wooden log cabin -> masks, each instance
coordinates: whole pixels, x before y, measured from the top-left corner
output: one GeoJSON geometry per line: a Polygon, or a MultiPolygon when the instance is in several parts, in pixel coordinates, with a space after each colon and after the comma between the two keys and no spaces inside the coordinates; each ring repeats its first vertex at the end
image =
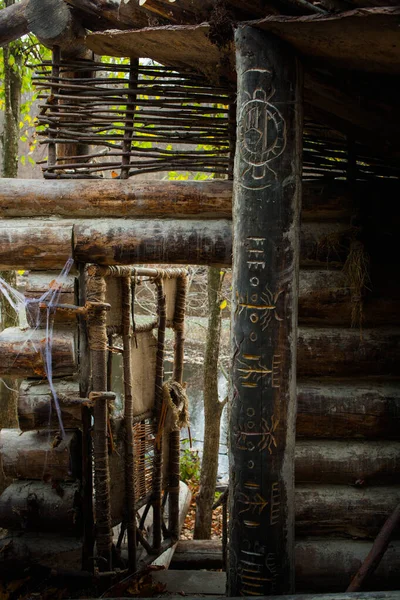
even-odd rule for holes
{"type": "MultiPolygon", "coordinates": [[[[86,516],[76,535],[83,536],[83,568],[94,568],[88,559],[96,541],[100,571],[116,568],[110,527],[118,521],[105,479],[95,479],[96,511],[93,515],[90,427],[93,413],[95,459],[110,472],[106,433],[110,388],[107,384],[107,327],[119,309],[118,326],[127,350],[132,332],[129,317],[131,266],[146,264],[232,265],[232,386],[230,436],[231,469],[227,545],[227,594],[233,596],[344,592],[372,549],[375,537],[387,550],[364,585],[364,590],[400,590],[400,541],[398,524],[391,527],[390,544],[383,525],[400,503],[399,372],[400,346],[398,251],[400,153],[397,78],[400,70],[399,9],[397,0],[306,0],[236,1],[148,0],[144,3],[61,0],[27,0],[0,12],[0,40],[4,43],[31,31],[53,50],[53,61],[39,66],[36,82],[39,90],[41,136],[49,151],[43,181],[0,181],[0,269],[31,269],[30,295],[42,294],[46,272],[62,269],[69,258],[74,258],[78,292],[73,309],[59,312],[52,359],[55,376],[70,375],[78,369],[79,380],[56,380],[68,434],[49,450],[49,440],[37,432],[49,417],[49,388],[31,378],[21,385],[19,405],[20,437],[13,431],[2,431],[2,469],[12,481],[0,498],[0,517],[14,527],[19,523],[10,507],[13,501],[31,516],[39,504],[44,509],[36,527],[46,529],[54,500],[38,482],[43,462],[66,490],[58,507],[60,535],[70,528],[70,507],[86,516]],[[219,174],[221,181],[135,181],[135,175],[174,170],[219,174]],[[92,263],[97,287],[90,297],[91,313],[86,321],[85,266],[92,263]],[[73,473],[67,460],[78,448],[83,454],[81,473],[73,473]],[[108,293],[104,281],[117,273],[118,286],[108,293]],[[129,60],[111,66],[101,56],[123,57],[129,60]],[[78,351],[72,341],[77,313],[79,317],[78,351]]],[[[27,333],[11,330],[0,334],[1,373],[41,378],[43,368],[27,333]]],[[[128,529],[129,569],[135,571],[137,542],[147,544],[135,530],[134,447],[129,433],[125,453],[125,525],[128,529]]],[[[169,476],[171,533],[161,527],[161,479],[152,488],[156,553],[178,540],[176,464],[169,476]]],[[[159,288],[158,342],[163,340],[163,286],[159,288]]],[[[130,433],[134,422],[131,403],[123,418],[130,433]]],[[[166,444],[172,453],[180,439],[173,430],[166,444]]],[[[22,552],[40,543],[25,536],[22,552]]],[[[159,468],[163,458],[156,444],[154,462],[159,468]]],[[[163,385],[162,370],[155,372],[158,389],[163,385]]],[[[130,373],[129,351],[125,351],[125,373],[130,373]]],[[[183,331],[172,316],[178,338],[183,331]]],[[[174,380],[183,381],[179,365],[174,380]]]]}

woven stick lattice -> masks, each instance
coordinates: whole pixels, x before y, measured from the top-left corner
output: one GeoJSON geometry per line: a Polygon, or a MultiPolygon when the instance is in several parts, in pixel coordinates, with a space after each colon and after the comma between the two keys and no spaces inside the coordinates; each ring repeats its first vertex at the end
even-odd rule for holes
{"type": "Polygon", "coordinates": [[[55,55],[52,62],[42,63],[34,79],[41,99],[38,129],[42,144],[49,144],[51,159],[44,168],[44,177],[49,178],[98,178],[110,174],[124,179],[140,173],[175,170],[194,171],[225,174],[231,171],[232,155],[232,113],[229,108],[234,102],[234,95],[228,85],[224,87],[213,86],[202,76],[186,72],[177,72],[163,66],[143,66],[132,60],[132,65],[84,61],[61,61],[55,55]],[[71,143],[88,144],[96,147],[86,156],[57,157],[54,147],[71,143]],[[72,80],[68,75],[72,69],[76,75],[72,80]],[[93,74],[92,78],[86,77],[89,69],[93,74]]]}

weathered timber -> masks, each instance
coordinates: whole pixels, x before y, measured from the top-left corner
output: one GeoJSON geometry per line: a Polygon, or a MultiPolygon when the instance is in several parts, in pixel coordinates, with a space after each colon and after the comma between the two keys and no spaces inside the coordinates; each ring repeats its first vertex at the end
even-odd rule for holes
{"type": "Polygon", "coordinates": [[[309,15],[300,17],[268,16],[252,25],[279,36],[291,44],[303,55],[324,61],[328,61],[337,66],[349,69],[371,72],[398,74],[400,69],[400,57],[396,42],[397,34],[396,25],[400,11],[398,6],[391,7],[374,7],[350,11],[336,15],[323,16],[319,15],[309,15]]]}
{"type": "MultiPolygon", "coordinates": [[[[53,396],[48,383],[40,382],[32,380],[24,380],[19,388],[18,407],[18,412],[19,426],[22,431],[28,431],[51,428],[56,429],[60,426],[54,404],[53,396]]],[[[67,429],[80,428],[82,423],[81,414],[83,401],[79,396],[79,382],[63,379],[54,381],[54,386],[61,412],[61,416],[64,428],[67,429]]]]}
{"type": "Polygon", "coordinates": [[[80,262],[94,262],[105,265],[122,264],[152,263],[189,264],[226,264],[230,262],[231,256],[231,230],[230,223],[224,220],[214,221],[187,221],[159,220],[149,221],[143,220],[135,221],[128,221],[109,220],[105,223],[90,222],[86,224],[80,223],[74,227],[74,257],[80,262]]]}
{"type": "MultiPolygon", "coordinates": [[[[29,271],[24,278],[23,289],[24,294],[28,297],[36,298],[41,296],[51,289],[54,282],[60,274],[59,271],[37,272],[33,271],[29,271]]],[[[75,285],[76,279],[74,275],[70,274],[63,278],[62,287],[60,291],[60,298],[59,302],[65,304],[76,304],[74,296],[75,292],[75,285]]]]}
{"type": "Polygon", "coordinates": [[[0,568],[3,573],[8,573],[10,568],[17,564],[17,572],[20,572],[21,567],[37,564],[54,569],[58,567],[64,569],[81,569],[81,563],[82,543],[79,538],[62,536],[58,533],[52,534],[42,534],[29,532],[21,535],[21,532],[14,532],[9,531],[7,536],[0,540],[0,568]]]}
{"type": "Polygon", "coordinates": [[[331,376],[335,377],[352,376],[362,376],[366,374],[370,376],[397,376],[400,357],[400,329],[392,327],[361,330],[357,329],[305,328],[300,330],[298,341],[297,367],[299,377],[312,377],[331,376]]]}
{"type": "Polygon", "coordinates": [[[0,527],[28,531],[58,532],[69,535],[78,535],[80,531],[79,484],[75,483],[70,484],[62,483],[53,484],[49,482],[35,481],[19,481],[11,484],[0,496],[0,527]]]}
{"type": "Polygon", "coordinates": [[[45,181],[35,180],[19,180],[21,186],[17,186],[14,179],[0,180],[0,217],[54,216],[83,218],[92,217],[159,218],[157,217],[206,219],[213,218],[231,219],[232,182],[224,181],[197,182],[149,181],[137,182],[131,179],[127,181],[103,180],[68,180],[64,181],[50,180],[45,181]]]}
{"type": "MultiPolygon", "coordinates": [[[[396,376],[400,355],[400,330],[392,328],[366,329],[361,333],[356,329],[334,328],[303,328],[299,329],[297,361],[299,377],[360,377],[367,373],[371,376],[396,376]]],[[[0,367],[0,373],[10,373],[24,377],[44,377],[45,373],[41,350],[44,350],[46,335],[44,330],[22,330],[18,328],[10,328],[0,333],[0,351],[2,355],[2,363],[0,367]]],[[[72,375],[76,369],[76,360],[74,344],[75,340],[73,332],[67,331],[58,331],[53,334],[52,349],[53,375],[72,375]]],[[[279,374],[279,361],[275,360],[273,373],[266,367],[265,378],[274,382],[279,374]]],[[[247,372],[244,366],[240,377],[247,377],[247,372]]],[[[396,404],[392,404],[387,411],[396,411],[396,404]]],[[[316,397],[318,393],[315,389],[311,393],[311,397],[316,397]]],[[[381,386],[381,396],[387,392],[381,386]]],[[[333,400],[332,406],[337,406],[337,401],[333,400]]],[[[386,417],[390,417],[391,412],[386,412],[386,417]]],[[[278,314],[281,319],[282,309],[278,314]]],[[[330,410],[327,404],[326,411],[330,410]]],[[[250,314],[258,314],[258,311],[250,314]]]]}
{"type": "Polygon", "coordinates": [[[28,33],[29,32],[29,28],[25,14],[25,10],[29,0],[22,0],[22,1],[0,10],[0,45],[2,46],[28,33]]]}
{"type": "Polygon", "coordinates": [[[352,580],[346,591],[351,592],[359,591],[369,581],[382,559],[396,530],[400,523],[400,505],[399,503],[387,519],[375,540],[371,549],[368,555],[352,580]]]}
{"type": "MultiPolygon", "coordinates": [[[[59,275],[59,272],[40,272],[30,271],[27,275],[21,290],[27,299],[35,300],[39,300],[50,290],[53,283],[59,275]]],[[[28,305],[26,313],[29,326],[34,327],[39,323],[45,326],[47,318],[47,304],[45,298],[42,303],[33,302],[28,305]]],[[[74,289],[75,283],[75,276],[69,275],[63,283],[62,288],[57,294],[57,304],[66,305],[77,305],[74,289]]],[[[72,310],[59,310],[51,311],[51,317],[57,326],[61,326],[69,324],[77,324],[77,314],[72,310]]]]}
{"type": "Polygon", "coordinates": [[[23,433],[15,429],[2,429],[0,433],[0,465],[5,475],[15,479],[39,480],[57,482],[74,479],[79,476],[81,468],[81,451],[77,433],[67,432],[63,441],[57,432],[27,432],[23,433]]]}
{"type": "MultiPolygon", "coordinates": [[[[296,588],[298,592],[312,592],[316,593],[327,592],[340,592],[348,586],[352,577],[359,568],[373,545],[371,541],[329,540],[321,539],[313,540],[296,541],[296,588]]],[[[380,590],[397,589],[399,580],[400,560],[400,542],[393,542],[389,547],[379,566],[368,585],[369,590],[380,590]]]]}
{"type": "MultiPolygon", "coordinates": [[[[396,486],[382,487],[352,487],[348,485],[301,485],[296,485],[295,494],[296,516],[295,525],[296,537],[319,536],[343,536],[353,538],[375,538],[388,517],[400,501],[400,488],[396,486]]],[[[394,533],[395,538],[399,539],[400,529],[397,527],[394,533]]]]}
{"type": "MultiPolygon", "coordinates": [[[[35,330],[14,327],[7,329],[0,333],[0,374],[14,375],[20,377],[33,377],[42,378],[46,377],[44,357],[46,342],[46,330],[39,329],[35,330]]],[[[76,369],[75,341],[73,333],[68,331],[54,331],[51,341],[52,376],[72,375],[76,369]]]]}
{"type": "MultiPolygon", "coordinates": [[[[358,594],[335,594],[341,589],[347,586],[353,574],[361,564],[371,547],[371,542],[359,541],[316,539],[318,540],[298,540],[296,544],[296,585],[307,591],[315,590],[319,592],[318,597],[312,596],[301,596],[302,600],[356,600],[364,596],[373,598],[375,594],[377,599],[382,600],[393,594],[400,594],[400,592],[385,592],[358,594]],[[313,585],[313,570],[316,566],[317,580],[317,585],[313,585]],[[324,572],[330,580],[324,585],[324,572]],[[336,575],[341,581],[332,583],[336,575]],[[336,554],[338,558],[338,564],[334,563],[336,554]],[[328,595],[320,595],[324,592],[328,595]],[[333,570],[329,571],[330,566],[333,570]]],[[[214,540],[179,541],[170,567],[174,569],[200,569],[207,568],[222,569],[222,545],[220,541],[214,540]]],[[[386,588],[384,579],[389,570],[392,581],[395,577],[395,571],[400,560],[400,542],[394,542],[390,548],[390,561],[393,561],[393,568],[386,558],[381,570],[377,572],[374,588],[379,589],[386,588]]],[[[299,600],[299,596],[292,596],[288,595],[287,600],[299,600]]]]}
{"type": "Polygon", "coordinates": [[[351,438],[378,439],[400,439],[400,386],[394,382],[368,382],[364,380],[347,382],[343,381],[329,380],[324,383],[318,380],[304,380],[299,382],[297,395],[298,403],[296,434],[298,438],[326,438],[330,439],[351,438]]]}
{"type": "MultiPolygon", "coordinates": [[[[329,62],[334,65],[363,71],[398,74],[400,62],[397,45],[397,19],[400,12],[398,7],[375,8],[350,11],[337,15],[310,15],[298,17],[269,15],[262,20],[251,22],[254,26],[268,31],[284,39],[294,46],[301,54],[329,62]],[[385,32],[384,39],[381,31],[385,32]]],[[[102,33],[96,32],[88,35],[87,44],[95,53],[119,56],[148,57],[167,65],[193,68],[206,74],[231,73],[222,60],[217,47],[208,37],[209,26],[204,24],[199,26],[182,26],[150,27],[140,30],[125,32],[110,31],[102,33]]],[[[228,46],[226,51],[231,55],[232,51],[228,46]]]]}
{"type": "Polygon", "coordinates": [[[238,81],[237,114],[238,130],[234,182],[233,226],[234,230],[232,329],[233,343],[233,397],[231,411],[230,457],[231,461],[230,532],[228,544],[228,593],[233,596],[252,594],[290,593],[294,586],[294,489],[293,466],[295,434],[297,311],[300,223],[302,111],[300,99],[300,74],[296,59],[289,49],[277,40],[249,27],[238,28],[235,34],[238,81]],[[281,315],[275,312],[276,306],[261,318],[257,308],[269,292],[274,304],[282,297],[281,315]]]}
{"type": "Polygon", "coordinates": [[[30,31],[35,34],[41,43],[49,47],[58,46],[66,56],[79,56],[85,51],[84,42],[85,31],[80,21],[75,18],[67,4],[62,0],[29,0],[26,8],[25,13],[30,31]]]}
{"type": "Polygon", "coordinates": [[[339,441],[323,440],[299,440],[296,444],[296,461],[295,470],[296,482],[305,484],[316,483],[354,485],[388,485],[398,483],[398,471],[400,467],[400,443],[392,441],[365,441],[343,440],[339,441]]]}
{"type": "Polygon", "coordinates": [[[180,540],[177,545],[171,564],[171,568],[179,570],[209,569],[222,569],[222,545],[220,540],[210,539],[212,540],[180,540]]]}
{"type": "MultiPolygon", "coordinates": [[[[67,219],[48,220],[11,219],[0,224],[0,269],[5,270],[25,268],[44,270],[62,268],[70,256],[81,262],[97,262],[104,265],[148,263],[193,264],[212,264],[230,266],[232,249],[231,221],[223,219],[215,220],[147,219],[80,219],[72,222],[67,219]]],[[[343,269],[355,231],[347,223],[326,222],[318,223],[305,221],[301,228],[300,263],[301,267],[343,269]]]]}
{"type": "MultiPolygon", "coordinates": [[[[299,303],[298,308],[300,325],[320,327],[329,326],[349,327],[352,323],[352,314],[353,298],[358,293],[354,288],[342,270],[331,270],[326,269],[301,269],[299,277],[299,303]]],[[[388,281],[382,286],[376,284],[377,274],[374,278],[373,289],[366,294],[362,301],[362,327],[373,327],[398,323],[398,317],[400,313],[400,289],[395,281],[388,281]]]]}
{"type": "Polygon", "coordinates": [[[72,225],[49,221],[45,222],[29,221],[24,222],[6,223],[2,221],[0,225],[0,269],[7,270],[26,268],[42,270],[61,269],[72,254],[72,225]]]}
{"type": "MultiPolygon", "coordinates": [[[[28,180],[0,179],[0,217],[5,218],[41,217],[54,216],[70,218],[109,218],[113,217],[136,218],[169,218],[230,219],[232,214],[232,182],[227,180],[197,181],[136,181],[132,179],[124,182],[113,180],[28,180]]],[[[354,204],[360,196],[373,208],[384,194],[389,198],[399,192],[399,185],[397,181],[381,180],[371,183],[359,182],[352,188],[344,181],[304,181],[302,185],[302,209],[301,213],[303,221],[348,221],[354,213],[354,204]]]]}
{"type": "Polygon", "coordinates": [[[113,31],[90,33],[86,39],[87,46],[97,54],[115,56],[128,56],[132,58],[138,58],[143,57],[152,58],[163,64],[185,69],[190,66],[191,70],[200,71],[212,81],[227,73],[232,79],[234,75],[234,55],[231,42],[221,49],[216,45],[212,43],[208,37],[209,27],[202,25],[187,25],[183,26],[169,25],[165,27],[147,27],[143,30],[124,32],[113,31]],[[182,51],[180,56],[176,49],[180,46],[182,51]]]}

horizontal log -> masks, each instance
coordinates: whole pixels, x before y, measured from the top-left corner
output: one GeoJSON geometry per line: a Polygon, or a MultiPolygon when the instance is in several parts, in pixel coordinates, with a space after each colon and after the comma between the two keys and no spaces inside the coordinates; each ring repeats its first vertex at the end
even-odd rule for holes
{"type": "Polygon", "coordinates": [[[0,540],[0,568],[3,573],[8,573],[11,568],[16,568],[17,573],[21,573],[21,567],[36,564],[54,569],[58,567],[62,569],[74,569],[81,570],[82,564],[82,543],[81,539],[73,537],[62,536],[58,533],[50,534],[25,533],[9,531],[7,535],[0,540]]]}
{"type": "Polygon", "coordinates": [[[0,10],[0,47],[28,33],[29,29],[28,23],[25,14],[25,10],[28,4],[29,0],[22,0],[22,1],[0,10]]]}
{"type": "MultiPolygon", "coordinates": [[[[28,300],[39,300],[52,289],[54,282],[59,276],[59,272],[42,272],[29,271],[22,282],[21,290],[28,300]]],[[[72,305],[76,305],[75,282],[75,276],[69,275],[63,282],[62,287],[57,294],[57,304],[72,305]]],[[[35,327],[38,322],[45,325],[47,317],[47,311],[46,306],[33,302],[28,305],[26,310],[28,326],[35,327]]],[[[77,324],[77,316],[72,312],[64,310],[58,310],[53,314],[54,322],[57,326],[61,327],[68,324],[77,324]]]]}
{"type": "Polygon", "coordinates": [[[0,433],[0,464],[5,476],[16,479],[39,480],[57,482],[74,479],[80,475],[81,467],[81,450],[78,433],[67,432],[63,441],[56,432],[27,432],[23,433],[16,429],[2,429],[0,433]]]}
{"type": "MultiPolygon", "coordinates": [[[[375,538],[386,520],[400,502],[400,486],[383,487],[379,486],[369,488],[353,487],[346,485],[317,485],[297,485],[295,491],[295,504],[296,508],[295,525],[296,536],[344,536],[352,538],[375,538]]],[[[394,532],[394,538],[399,539],[400,528],[394,532]]]]}
{"type": "Polygon", "coordinates": [[[171,568],[175,570],[214,569],[223,569],[222,552],[222,542],[218,539],[212,539],[210,540],[180,540],[177,545],[171,564],[171,568]]]}
{"type": "MultiPolygon", "coordinates": [[[[372,547],[372,541],[357,541],[340,539],[336,540],[322,539],[312,540],[296,540],[296,588],[297,592],[318,593],[326,593],[328,596],[318,596],[318,600],[333,600],[332,593],[344,590],[372,547]]],[[[222,568],[222,544],[213,540],[179,541],[171,566],[172,568],[189,569],[196,569],[202,555],[217,568],[222,568]]],[[[390,545],[380,564],[370,582],[369,589],[383,590],[388,589],[396,589],[398,585],[398,575],[400,568],[400,542],[394,541],[390,545]]],[[[374,598],[374,593],[356,594],[338,594],[335,600],[360,600],[365,596],[374,598]]],[[[381,592],[375,595],[381,600],[392,594],[400,594],[392,591],[387,593],[381,592]]],[[[286,596],[287,600],[299,600],[299,596],[286,596]]],[[[313,596],[302,596],[301,600],[311,599],[313,596]]]]}
{"type": "MultiPolygon", "coordinates": [[[[30,270],[23,275],[22,290],[27,297],[36,297],[42,295],[52,289],[55,281],[60,275],[60,271],[51,271],[43,272],[30,270]]],[[[61,299],[68,297],[63,294],[70,295],[75,293],[76,278],[72,273],[63,278],[62,285],[60,292],[61,303],[65,301],[61,299]]]]}
{"type": "Polygon", "coordinates": [[[4,270],[28,268],[42,270],[61,269],[72,255],[71,241],[72,237],[72,225],[58,221],[43,221],[39,222],[33,220],[29,221],[0,222],[0,269],[4,270]]]}
{"type": "MultiPolygon", "coordinates": [[[[46,342],[46,330],[22,329],[16,327],[3,330],[0,334],[0,375],[11,375],[19,377],[35,377],[42,378],[46,377],[44,357],[46,342]]],[[[72,375],[76,370],[77,366],[77,360],[75,352],[75,342],[73,333],[68,331],[55,331],[52,336],[51,345],[52,367],[52,376],[72,375]]]]}
{"type": "MultiPolygon", "coordinates": [[[[372,541],[332,540],[321,539],[317,541],[312,540],[296,541],[296,591],[301,592],[330,593],[344,591],[366,557],[372,546],[372,541]]],[[[391,543],[375,572],[368,583],[368,590],[386,590],[397,589],[399,585],[400,559],[400,541],[391,543]]]]}
{"type": "Polygon", "coordinates": [[[135,218],[186,218],[213,219],[217,218],[230,219],[232,212],[232,181],[193,182],[177,181],[149,181],[137,182],[131,179],[126,181],[104,180],[70,180],[60,181],[24,180],[2,179],[0,183],[0,217],[39,217],[54,216],[70,218],[110,218],[114,217],[135,218]]]}
{"type": "Polygon", "coordinates": [[[225,265],[231,262],[232,243],[231,224],[227,220],[211,221],[187,221],[183,222],[178,220],[150,221],[143,220],[133,221],[109,220],[105,222],[81,222],[74,227],[73,257],[79,262],[94,262],[105,265],[149,263],[192,264],[208,264],[225,265]]]}
{"type": "Polygon", "coordinates": [[[392,328],[379,328],[360,331],[359,329],[303,328],[299,330],[297,372],[299,377],[321,377],[329,376],[336,377],[368,375],[373,376],[381,376],[398,375],[398,367],[400,359],[400,329],[392,328]]]}
{"type": "Polygon", "coordinates": [[[395,382],[390,383],[358,381],[348,383],[341,381],[331,381],[325,382],[308,380],[298,382],[298,406],[296,432],[298,438],[331,438],[400,439],[400,385],[395,382]]]}
{"type": "MultiPolygon", "coordinates": [[[[53,220],[43,221],[17,219],[2,222],[0,226],[0,269],[5,270],[24,268],[42,270],[62,268],[70,256],[79,262],[97,262],[104,265],[149,263],[164,264],[214,264],[227,266],[231,265],[232,243],[231,221],[227,220],[125,220],[121,219],[62,221],[53,220]]],[[[343,266],[349,244],[349,228],[345,223],[304,223],[301,233],[300,261],[303,266],[326,268],[328,262],[334,268],[343,266]]]]}
{"type": "Polygon", "coordinates": [[[79,483],[70,484],[62,483],[55,484],[36,481],[19,481],[11,484],[0,496],[0,527],[28,531],[58,532],[69,535],[79,535],[81,521],[80,516],[80,510],[79,483]]]}
{"type": "MultiPolygon", "coordinates": [[[[165,218],[232,219],[232,181],[136,181],[132,179],[126,181],[112,180],[29,180],[1,179],[0,184],[0,217],[5,218],[42,217],[53,216],[71,218],[111,218],[115,217],[134,218],[165,218]]],[[[304,181],[302,188],[302,221],[348,220],[355,212],[359,195],[363,196],[363,206],[368,205],[368,214],[376,211],[376,201],[383,195],[390,197],[395,196],[399,190],[399,181],[381,181],[375,182],[358,182],[355,187],[350,187],[346,181],[304,181]]]]}
{"type": "Polygon", "coordinates": [[[400,443],[389,441],[351,441],[347,440],[335,441],[299,440],[296,444],[296,463],[295,476],[297,484],[323,483],[327,484],[360,485],[389,485],[398,483],[398,475],[400,467],[400,443]]]}
{"type": "MultiPolygon", "coordinates": [[[[29,431],[48,428],[59,429],[59,423],[54,404],[53,396],[48,383],[33,381],[35,380],[24,380],[19,388],[18,407],[18,412],[19,426],[22,431],[29,431]]],[[[56,391],[61,413],[63,425],[65,429],[81,428],[81,417],[82,400],[79,396],[79,383],[75,381],[64,380],[56,380],[54,386],[56,391]]]]}
{"type": "MultiPolygon", "coordinates": [[[[305,326],[351,326],[353,305],[352,298],[356,292],[352,287],[342,270],[330,270],[326,269],[309,270],[305,269],[300,270],[299,283],[299,299],[298,306],[299,324],[305,326]]],[[[393,281],[383,287],[377,286],[375,276],[373,289],[368,291],[362,302],[362,327],[376,327],[380,325],[397,323],[400,312],[400,290],[393,281]]]]}

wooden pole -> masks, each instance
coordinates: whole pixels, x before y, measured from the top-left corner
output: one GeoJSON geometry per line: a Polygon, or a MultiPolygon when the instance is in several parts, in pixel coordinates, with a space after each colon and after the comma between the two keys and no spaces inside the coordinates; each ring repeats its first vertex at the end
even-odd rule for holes
{"type": "MultiPolygon", "coordinates": [[[[168,522],[170,534],[173,539],[178,540],[179,536],[179,497],[180,475],[180,430],[174,430],[169,433],[169,481],[168,485],[169,491],[169,518],[168,522]]],[[[174,320],[174,331],[175,335],[174,354],[173,380],[181,384],[183,383],[184,353],[184,324],[187,289],[187,275],[183,275],[177,279],[177,290],[174,320]]]]}
{"type": "Polygon", "coordinates": [[[94,456],[94,475],[96,495],[95,499],[96,513],[96,539],[98,566],[101,571],[108,571],[111,567],[112,532],[111,523],[110,485],[110,474],[108,454],[107,426],[108,418],[108,400],[116,396],[107,390],[107,353],[106,312],[109,307],[105,302],[106,283],[102,277],[91,277],[87,292],[87,303],[90,308],[88,315],[88,337],[91,361],[92,386],[93,390],[88,397],[94,402],[93,452],[94,456]]]}
{"type": "Polygon", "coordinates": [[[297,316],[302,129],[299,68],[291,51],[277,39],[249,27],[240,27],[236,33],[238,88],[238,128],[234,183],[233,322],[233,394],[230,432],[231,487],[228,556],[228,592],[230,596],[265,595],[291,593],[294,587],[294,454],[296,399],[296,360],[297,316]]]}
{"type": "Polygon", "coordinates": [[[131,573],[136,572],[136,536],[135,487],[135,455],[134,448],[133,415],[134,403],[133,396],[131,342],[132,335],[131,312],[132,297],[131,288],[131,277],[123,277],[121,281],[122,325],[123,349],[124,389],[124,409],[125,431],[125,479],[126,501],[126,522],[128,541],[128,566],[131,573]]]}

